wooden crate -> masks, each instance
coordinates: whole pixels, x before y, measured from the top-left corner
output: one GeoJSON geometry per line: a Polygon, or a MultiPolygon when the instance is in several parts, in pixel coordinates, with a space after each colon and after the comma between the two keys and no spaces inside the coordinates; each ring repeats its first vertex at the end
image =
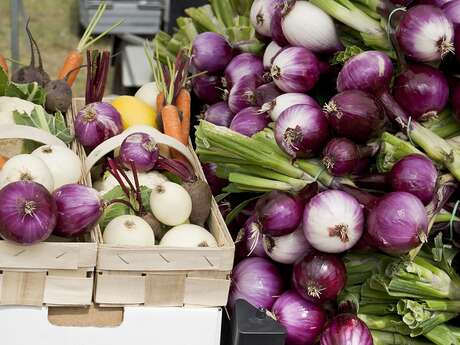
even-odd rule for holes
{"type": "MultiPolygon", "coordinates": [[[[148,247],[136,247],[114,246],[103,244],[101,231],[97,228],[98,254],[96,272],[96,280],[94,302],[102,306],[146,305],[151,306],[196,306],[213,307],[226,305],[230,284],[229,276],[233,266],[234,252],[234,245],[225,223],[218,209],[217,204],[213,198],[211,214],[207,227],[215,237],[220,247],[214,248],[169,248],[156,246],[148,247]]],[[[194,159],[192,163],[199,178],[205,179],[199,160],[190,145],[189,149],[194,159]]],[[[83,99],[73,99],[73,114],[83,106],[83,99]]],[[[90,175],[86,178],[90,182],[90,175]]]]}
{"type": "MultiPolygon", "coordinates": [[[[9,241],[0,240],[0,305],[55,306],[89,306],[92,302],[94,277],[97,255],[96,228],[89,233],[77,240],[81,242],[45,242],[29,246],[21,246],[9,241]]],[[[74,140],[72,147],[77,153],[82,149],[74,140]]],[[[88,184],[84,175],[79,183],[88,184]]]]}

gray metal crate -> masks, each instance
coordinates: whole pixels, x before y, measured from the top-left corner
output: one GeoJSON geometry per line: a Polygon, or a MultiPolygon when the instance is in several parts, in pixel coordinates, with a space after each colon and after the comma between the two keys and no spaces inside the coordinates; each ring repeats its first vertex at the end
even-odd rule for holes
{"type": "MultiPolygon", "coordinates": [[[[107,7],[105,12],[95,30],[95,33],[101,33],[119,20],[124,19],[123,23],[111,32],[115,34],[125,33],[151,35],[155,34],[160,30],[165,17],[169,10],[169,0],[106,0],[107,7]]],[[[98,7],[100,0],[80,0],[80,21],[83,26],[86,27],[98,7]]]]}

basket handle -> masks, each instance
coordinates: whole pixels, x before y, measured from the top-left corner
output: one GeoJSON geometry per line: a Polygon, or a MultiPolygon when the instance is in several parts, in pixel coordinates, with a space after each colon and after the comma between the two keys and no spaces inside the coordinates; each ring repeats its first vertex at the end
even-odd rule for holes
{"type": "Polygon", "coordinates": [[[0,139],[18,139],[31,140],[48,145],[67,146],[64,142],[50,133],[42,129],[29,126],[8,124],[9,125],[0,125],[0,139]]]}

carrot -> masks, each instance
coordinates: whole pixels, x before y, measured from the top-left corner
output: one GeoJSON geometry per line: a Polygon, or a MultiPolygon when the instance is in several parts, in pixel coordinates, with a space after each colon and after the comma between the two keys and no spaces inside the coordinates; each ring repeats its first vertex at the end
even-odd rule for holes
{"type": "Polygon", "coordinates": [[[67,84],[71,87],[76,79],[80,70],[79,66],[83,65],[83,56],[80,51],[75,50],[71,50],[67,55],[64,61],[64,63],[59,72],[58,79],[64,80],[67,75],[67,84]]]}
{"type": "Polygon", "coordinates": [[[189,91],[185,88],[181,88],[177,97],[176,101],[176,105],[178,109],[182,114],[182,123],[181,127],[182,131],[182,143],[187,146],[188,144],[190,130],[191,120],[191,97],[189,91]]]}
{"type": "Polygon", "coordinates": [[[156,102],[157,113],[160,114],[161,114],[163,108],[165,104],[165,96],[163,92],[160,92],[157,97],[156,102]]]}
{"type": "Polygon", "coordinates": [[[8,73],[8,65],[6,60],[3,55],[0,54],[0,67],[4,70],[7,75],[8,73]]]}
{"type": "Polygon", "coordinates": [[[0,155],[0,169],[3,168],[3,167],[7,161],[8,159],[9,158],[0,155]]]}
{"type": "MultiPolygon", "coordinates": [[[[166,105],[162,110],[161,114],[162,116],[164,132],[165,134],[174,138],[181,142],[182,142],[182,132],[181,123],[178,110],[176,106],[170,105],[166,105]]],[[[171,149],[173,158],[181,158],[182,156],[181,154],[171,149]]]]}

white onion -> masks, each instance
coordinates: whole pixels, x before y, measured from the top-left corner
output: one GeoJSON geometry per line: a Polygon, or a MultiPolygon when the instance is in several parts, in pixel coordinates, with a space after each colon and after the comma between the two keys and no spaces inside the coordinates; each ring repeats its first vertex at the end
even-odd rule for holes
{"type": "Polygon", "coordinates": [[[272,41],[266,48],[263,58],[263,65],[266,70],[270,70],[271,68],[274,57],[282,50],[282,47],[278,45],[275,41],[272,41]]]}
{"type": "Polygon", "coordinates": [[[363,208],[356,199],[343,191],[333,190],[328,190],[319,194],[312,198],[305,208],[303,218],[303,228],[305,236],[311,246],[320,251],[327,253],[341,253],[353,247],[359,240],[363,234],[364,222],[364,215],[363,208]]]}
{"type": "Polygon", "coordinates": [[[150,197],[150,205],[152,213],[157,219],[157,220],[166,225],[175,226],[184,223],[190,217],[192,209],[192,201],[190,195],[183,187],[178,184],[169,181],[157,186],[157,187],[152,190],[150,197]]]}
{"type": "Polygon", "coordinates": [[[267,255],[274,261],[284,264],[292,264],[305,255],[312,249],[304,235],[302,224],[295,231],[287,235],[275,237],[268,235],[264,235],[263,242],[264,249],[267,255]]]}
{"type": "Polygon", "coordinates": [[[282,29],[286,38],[291,45],[304,47],[316,53],[327,53],[334,52],[340,49],[341,45],[338,36],[335,25],[331,17],[321,9],[306,1],[296,1],[294,5],[290,8],[288,13],[282,18],[282,29]]]}
{"type": "Polygon", "coordinates": [[[271,19],[273,15],[274,9],[274,0],[255,0],[251,6],[250,15],[250,20],[252,25],[258,33],[262,35],[267,37],[271,37],[271,19]]]}
{"type": "Polygon", "coordinates": [[[135,97],[143,101],[147,104],[151,106],[155,111],[156,113],[156,99],[159,92],[158,88],[155,82],[150,82],[145,84],[140,88],[139,88],[135,94],[135,97]]]}
{"type": "Polygon", "coordinates": [[[10,183],[18,181],[33,181],[42,185],[51,193],[54,189],[54,180],[51,172],[45,163],[41,158],[28,154],[21,154],[13,157],[8,160],[3,167],[0,173],[0,186],[1,188],[10,183]]]}
{"type": "Polygon", "coordinates": [[[276,121],[283,111],[292,106],[302,104],[319,106],[319,104],[311,97],[305,94],[301,93],[287,93],[277,97],[274,101],[268,103],[263,105],[262,109],[268,112],[272,120],[276,121]]]}
{"type": "Polygon", "coordinates": [[[104,244],[115,245],[140,246],[153,246],[155,242],[154,232],[147,222],[138,216],[130,215],[122,215],[111,220],[104,230],[103,237],[104,244]]]}
{"type": "Polygon", "coordinates": [[[191,224],[184,224],[175,227],[168,231],[163,237],[159,245],[166,247],[217,247],[218,245],[215,238],[210,232],[203,228],[199,226],[191,224]]]}
{"type": "Polygon", "coordinates": [[[80,159],[70,148],[53,145],[46,145],[38,148],[32,152],[32,155],[38,157],[43,160],[48,167],[53,177],[54,183],[54,190],[66,184],[78,183],[82,174],[82,164],[80,159]]]}

